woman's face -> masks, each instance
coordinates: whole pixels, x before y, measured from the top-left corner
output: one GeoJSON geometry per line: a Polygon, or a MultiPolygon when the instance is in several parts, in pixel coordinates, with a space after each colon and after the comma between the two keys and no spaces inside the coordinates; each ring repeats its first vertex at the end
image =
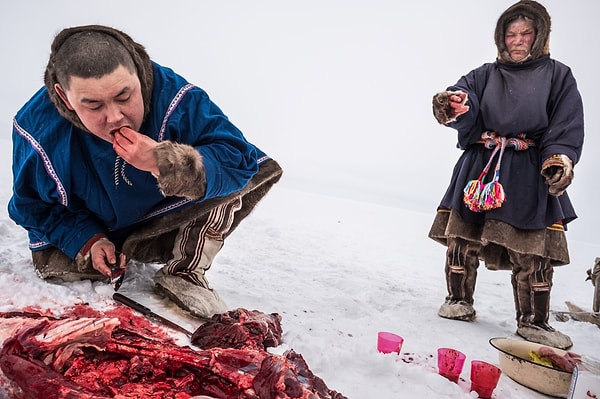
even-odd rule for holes
{"type": "Polygon", "coordinates": [[[139,77],[123,66],[119,66],[112,72],[99,78],[82,78],[74,76],[70,78],[68,89],[63,91],[62,87],[57,83],[54,88],[68,108],[76,113],[86,128],[94,135],[106,141],[113,143],[114,133],[123,127],[128,127],[138,132],[143,120],[144,106],[139,77]]]}
{"type": "Polygon", "coordinates": [[[505,34],[505,44],[512,61],[519,62],[525,60],[529,55],[535,39],[535,30],[533,25],[533,21],[520,18],[510,23],[507,28],[505,34]]]}

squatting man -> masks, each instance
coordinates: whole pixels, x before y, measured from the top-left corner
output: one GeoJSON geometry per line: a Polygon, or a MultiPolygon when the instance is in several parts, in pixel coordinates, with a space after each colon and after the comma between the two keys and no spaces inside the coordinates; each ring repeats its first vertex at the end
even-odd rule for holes
{"type": "Polygon", "coordinates": [[[279,179],[282,171],[278,164],[246,139],[202,89],[190,83],[172,70],[151,60],[144,47],[122,31],[106,26],[93,25],[67,28],[55,35],[44,77],[44,85],[15,115],[13,129],[13,194],[8,207],[10,217],[28,231],[33,264],[41,278],[68,281],[83,279],[101,280],[112,276],[111,265],[124,269],[130,260],[165,264],[154,276],[155,287],[193,315],[208,316],[226,311],[226,305],[209,285],[205,275],[225,239],[279,179]]]}

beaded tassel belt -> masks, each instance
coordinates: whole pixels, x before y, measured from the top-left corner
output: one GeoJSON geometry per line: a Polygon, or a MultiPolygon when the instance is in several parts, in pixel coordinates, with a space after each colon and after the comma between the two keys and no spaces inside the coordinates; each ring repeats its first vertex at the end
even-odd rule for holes
{"type": "Polygon", "coordinates": [[[533,140],[525,138],[525,134],[521,133],[516,138],[508,138],[499,136],[493,132],[485,131],[478,142],[482,144],[488,149],[494,149],[487,164],[481,173],[478,179],[469,181],[463,191],[463,201],[468,208],[474,212],[482,212],[501,207],[506,199],[503,187],[499,181],[501,162],[504,152],[507,147],[514,148],[515,151],[521,151],[526,150],[531,146],[536,145],[533,140]],[[493,160],[499,151],[499,156],[495,167],[493,179],[488,183],[484,183],[485,178],[489,171],[493,160]]]}

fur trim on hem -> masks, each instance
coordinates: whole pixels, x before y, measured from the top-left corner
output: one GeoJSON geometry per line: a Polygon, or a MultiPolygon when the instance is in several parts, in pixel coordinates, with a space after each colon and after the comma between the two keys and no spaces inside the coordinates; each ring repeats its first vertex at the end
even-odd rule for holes
{"type": "Polygon", "coordinates": [[[485,261],[486,268],[493,270],[512,270],[512,265],[509,259],[508,250],[523,254],[535,255],[548,260],[551,266],[557,266],[568,265],[570,261],[566,237],[564,230],[550,228],[535,230],[524,230],[518,229],[504,222],[492,219],[486,220],[484,226],[465,222],[456,211],[440,209],[437,213],[428,236],[432,239],[446,246],[449,237],[457,237],[481,244],[480,259],[485,261]]]}
{"type": "Polygon", "coordinates": [[[258,172],[243,189],[226,197],[218,197],[191,204],[179,210],[148,221],[135,230],[126,240],[122,247],[122,253],[126,254],[128,258],[144,262],[151,262],[166,263],[172,256],[171,251],[179,226],[194,220],[205,219],[212,210],[221,204],[231,201],[234,197],[242,196],[242,208],[236,212],[233,223],[228,233],[231,234],[239,224],[254,208],[258,203],[280,179],[283,172],[280,166],[275,160],[270,159],[260,164],[258,172]]]}
{"type": "Polygon", "coordinates": [[[202,156],[195,148],[189,145],[176,143],[168,141],[162,141],[155,147],[154,152],[157,158],[159,171],[160,175],[157,178],[158,185],[164,196],[181,196],[193,200],[199,199],[205,194],[206,188],[206,179],[202,156]]]}

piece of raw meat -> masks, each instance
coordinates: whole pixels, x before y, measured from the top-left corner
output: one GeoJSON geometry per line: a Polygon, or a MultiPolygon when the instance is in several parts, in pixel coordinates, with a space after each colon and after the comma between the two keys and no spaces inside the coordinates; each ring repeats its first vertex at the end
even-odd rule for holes
{"type": "Polygon", "coordinates": [[[268,315],[256,310],[250,311],[243,309],[236,309],[222,314],[216,314],[208,321],[199,327],[193,334],[191,338],[192,343],[202,349],[209,349],[215,347],[243,349],[254,349],[265,350],[270,347],[278,347],[281,343],[282,332],[281,323],[281,315],[274,313],[268,315]]]}

